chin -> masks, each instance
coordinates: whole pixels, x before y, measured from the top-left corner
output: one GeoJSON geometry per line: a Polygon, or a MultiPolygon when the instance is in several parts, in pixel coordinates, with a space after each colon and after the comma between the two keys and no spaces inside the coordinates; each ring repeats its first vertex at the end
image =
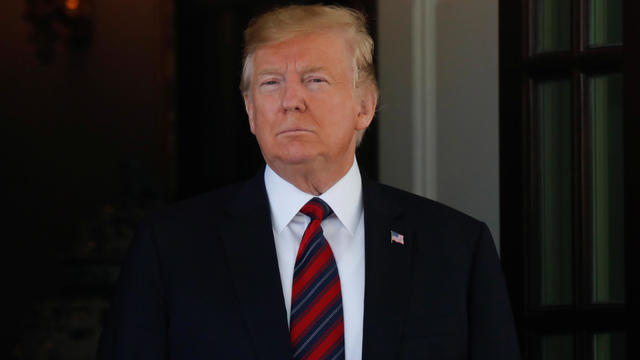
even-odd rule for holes
{"type": "Polygon", "coordinates": [[[287,154],[286,156],[282,156],[278,159],[281,163],[285,164],[294,165],[299,165],[303,164],[308,163],[314,160],[317,157],[306,154],[287,154]]]}
{"type": "Polygon", "coordinates": [[[273,147],[276,151],[273,152],[275,160],[276,159],[283,162],[294,162],[292,163],[304,162],[312,159],[320,153],[317,148],[317,144],[309,141],[295,141],[298,139],[291,141],[292,140],[281,142],[273,147]]]}
{"type": "Polygon", "coordinates": [[[310,162],[318,158],[319,154],[316,152],[309,149],[309,146],[295,146],[280,152],[276,158],[280,162],[284,164],[298,165],[310,162]]]}

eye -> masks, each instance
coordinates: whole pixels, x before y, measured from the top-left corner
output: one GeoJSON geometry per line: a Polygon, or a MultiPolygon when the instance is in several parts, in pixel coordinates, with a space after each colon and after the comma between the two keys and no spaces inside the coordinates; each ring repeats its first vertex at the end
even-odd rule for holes
{"type": "Polygon", "coordinates": [[[274,79],[270,79],[268,80],[262,81],[260,85],[263,86],[273,86],[278,84],[278,81],[274,79]]]}
{"type": "Polygon", "coordinates": [[[307,80],[307,82],[314,83],[323,83],[327,81],[323,78],[319,77],[312,77],[307,80]]]}
{"type": "Polygon", "coordinates": [[[304,79],[304,82],[307,87],[311,90],[318,90],[325,87],[328,83],[327,79],[325,77],[315,75],[317,76],[308,76],[310,77],[304,79]]]}

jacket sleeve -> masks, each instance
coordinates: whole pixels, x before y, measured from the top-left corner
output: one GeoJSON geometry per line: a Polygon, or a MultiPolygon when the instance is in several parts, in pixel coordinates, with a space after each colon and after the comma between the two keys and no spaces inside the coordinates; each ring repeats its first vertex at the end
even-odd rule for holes
{"type": "Polygon", "coordinates": [[[486,225],[482,224],[475,247],[471,269],[468,307],[469,313],[470,359],[475,360],[487,359],[498,360],[509,360],[520,359],[518,344],[512,313],[503,274],[492,238],[486,225]]]}
{"type": "Polygon", "coordinates": [[[144,223],[140,225],[123,264],[119,279],[103,329],[98,350],[98,359],[102,360],[153,359],[167,359],[167,326],[166,303],[161,273],[160,259],[153,227],[150,223],[144,223]]]}

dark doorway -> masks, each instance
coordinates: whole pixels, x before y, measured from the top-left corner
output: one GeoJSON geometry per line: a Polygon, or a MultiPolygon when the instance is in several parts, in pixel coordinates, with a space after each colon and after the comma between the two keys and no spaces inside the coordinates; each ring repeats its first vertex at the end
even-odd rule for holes
{"type": "MultiPolygon", "coordinates": [[[[159,0],[134,2],[119,0],[106,1],[73,19],[63,11],[78,2],[24,0],[7,2],[0,14],[0,67],[2,75],[0,86],[0,125],[3,135],[3,179],[6,183],[4,206],[9,209],[4,228],[3,284],[8,301],[2,318],[6,335],[2,340],[1,359],[24,359],[93,358],[114,282],[138,221],[151,211],[173,202],[254,175],[263,163],[255,140],[249,131],[238,86],[240,76],[242,31],[251,17],[282,2],[272,1],[159,0]],[[82,48],[68,45],[75,40],[72,21],[89,21],[94,36],[82,48]],[[41,47],[52,52],[41,62],[41,47]]],[[[361,169],[374,178],[377,174],[376,131],[374,124],[358,153],[361,169]]],[[[371,29],[375,31],[376,1],[339,1],[368,12],[371,29]]]]}

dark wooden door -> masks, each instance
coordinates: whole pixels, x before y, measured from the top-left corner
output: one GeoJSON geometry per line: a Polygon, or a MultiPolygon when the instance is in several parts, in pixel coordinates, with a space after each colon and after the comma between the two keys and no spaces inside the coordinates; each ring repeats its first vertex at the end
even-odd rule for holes
{"type": "Polygon", "coordinates": [[[638,238],[638,162],[640,150],[636,136],[638,132],[640,81],[640,32],[638,23],[640,8],[636,0],[500,0],[500,128],[502,257],[526,360],[578,359],[611,360],[638,358],[632,311],[638,304],[638,286],[633,274],[637,274],[638,238]]]}

